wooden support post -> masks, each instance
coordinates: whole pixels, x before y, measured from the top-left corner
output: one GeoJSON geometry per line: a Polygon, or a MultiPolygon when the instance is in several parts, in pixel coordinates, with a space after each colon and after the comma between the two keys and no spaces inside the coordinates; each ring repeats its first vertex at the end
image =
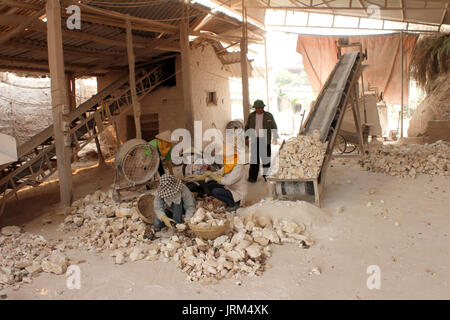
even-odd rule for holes
{"type": "Polygon", "coordinates": [[[183,18],[179,26],[180,28],[180,37],[181,59],[182,71],[183,87],[184,105],[185,117],[186,129],[190,131],[193,137],[194,129],[193,125],[194,123],[193,111],[192,94],[192,86],[191,75],[190,58],[189,31],[188,7],[184,1],[182,7],[182,16],[183,18]]]}
{"type": "Polygon", "coordinates": [[[403,35],[403,31],[401,31],[400,43],[401,47],[401,102],[400,121],[400,137],[403,137],[403,123],[404,103],[404,50],[403,35]]]}
{"type": "Polygon", "coordinates": [[[133,107],[134,118],[136,131],[136,138],[141,139],[142,137],[140,118],[141,112],[141,107],[137,97],[136,89],[135,76],[135,59],[133,51],[133,45],[131,23],[129,19],[126,19],[126,30],[127,50],[130,84],[131,96],[133,107]]]}
{"type": "Polygon", "coordinates": [[[363,134],[362,130],[360,113],[359,112],[358,97],[356,92],[357,84],[355,84],[353,89],[352,87],[351,91],[351,95],[350,99],[352,104],[352,111],[356,128],[356,133],[357,133],[360,146],[361,155],[365,154],[365,148],[363,134]]]}
{"type": "Polygon", "coordinates": [[[240,44],[240,57],[241,69],[242,87],[243,107],[243,111],[244,123],[246,123],[250,112],[249,88],[248,75],[248,64],[247,53],[248,49],[247,34],[247,15],[245,5],[243,0],[242,3],[242,20],[243,18],[242,27],[242,36],[240,44]]]}
{"type": "Polygon", "coordinates": [[[73,73],[66,73],[66,77],[67,95],[69,103],[69,107],[71,111],[75,109],[76,107],[76,95],[75,78],[73,77],[73,73]]]}
{"type": "MultiPolygon", "coordinates": [[[[65,77],[65,82],[67,90],[66,91],[67,98],[69,110],[71,111],[75,109],[76,107],[76,95],[75,97],[76,92],[75,83],[75,79],[72,72],[66,72],[65,77]]],[[[74,162],[79,160],[76,148],[72,148],[72,157],[73,157],[72,161],[74,162]]]]}
{"type": "Polygon", "coordinates": [[[264,43],[265,61],[265,67],[266,93],[266,99],[267,111],[270,111],[270,105],[269,86],[269,75],[268,64],[267,47],[267,43],[266,32],[264,35],[264,43]]]}
{"type": "Polygon", "coordinates": [[[67,99],[67,87],[65,84],[64,61],[63,54],[61,16],[61,8],[58,0],[48,0],[46,4],[47,22],[47,37],[48,57],[51,80],[51,87],[55,143],[57,160],[57,166],[59,178],[61,201],[64,206],[70,206],[73,199],[73,188],[71,166],[71,140],[69,132],[69,124],[66,120],[66,116],[69,112],[69,102],[67,99]]]}
{"type": "MultiPolygon", "coordinates": [[[[104,157],[101,150],[101,146],[99,141],[98,134],[95,138],[95,142],[98,154],[98,162],[99,160],[98,166],[101,167],[105,167],[106,165],[104,157]]],[[[96,134],[97,132],[97,130],[94,126],[94,130],[96,134]]]]}
{"type": "Polygon", "coordinates": [[[118,124],[117,121],[118,121],[115,117],[113,120],[114,129],[116,134],[117,150],[119,150],[121,146],[121,142],[119,134],[118,124]]]}

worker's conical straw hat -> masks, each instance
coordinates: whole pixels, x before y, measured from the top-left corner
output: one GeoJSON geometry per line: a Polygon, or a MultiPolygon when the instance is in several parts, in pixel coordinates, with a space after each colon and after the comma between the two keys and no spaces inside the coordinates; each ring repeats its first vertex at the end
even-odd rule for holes
{"type": "Polygon", "coordinates": [[[169,130],[167,130],[157,134],[155,137],[156,138],[159,140],[162,140],[170,143],[172,142],[171,137],[171,131],[169,130]]]}

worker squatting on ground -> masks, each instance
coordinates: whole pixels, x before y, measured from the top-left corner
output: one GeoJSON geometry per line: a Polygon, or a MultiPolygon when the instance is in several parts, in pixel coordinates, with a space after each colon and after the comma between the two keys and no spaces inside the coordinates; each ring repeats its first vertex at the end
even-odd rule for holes
{"type": "Polygon", "coordinates": [[[235,146],[225,146],[223,148],[224,152],[223,159],[224,167],[217,173],[211,171],[207,171],[203,174],[190,176],[195,180],[211,180],[205,185],[207,186],[208,194],[225,203],[227,206],[226,210],[231,211],[237,209],[243,201],[247,192],[247,183],[245,180],[244,164],[238,163],[238,154],[235,146]]]}
{"type": "Polygon", "coordinates": [[[166,226],[171,229],[175,223],[182,223],[182,215],[185,214],[185,221],[188,221],[193,216],[195,208],[195,202],[194,197],[190,190],[183,184],[181,180],[176,178],[172,175],[168,174],[163,174],[160,179],[160,184],[154,200],[154,211],[156,216],[154,224],[157,229],[166,226]]]}
{"type": "MultiPolygon", "coordinates": [[[[264,111],[265,103],[261,100],[256,100],[253,105],[254,110],[248,117],[245,127],[245,132],[249,129],[254,129],[256,137],[251,140],[251,153],[249,175],[248,181],[254,184],[257,180],[260,166],[260,159],[262,160],[263,168],[263,177],[265,181],[270,167],[272,130],[273,130],[277,130],[277,126],[273,116],[270,112],[264,111]],[[267,151],[266,155],[260,153],[260,147],[265,147],[267,151]]],[[[246,145],[249,145],[249,138],[246,136],[246,145]]],[[[273,138],[277,139],[276,132],[273,138]]]]}
{"type": "Polygon", "coordinates": [[[158,170],[160,177],[166,173],[161,160],[161,157],[164,157],[167,162],[168,168],[171,175],[173,175],[173,171],[172,160],[171,155],[173,146],[171,139],[171,131],[167,130],[156,135],[154,139],[149,142],[148,143],[152,146],[158,151],[160,158],[158,170]]]}

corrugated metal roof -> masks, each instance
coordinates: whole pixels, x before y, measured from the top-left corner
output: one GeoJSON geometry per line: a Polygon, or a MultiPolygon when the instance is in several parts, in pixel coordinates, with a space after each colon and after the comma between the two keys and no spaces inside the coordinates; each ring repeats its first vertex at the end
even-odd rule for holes
{"type": "MultiPolygon", "coordinates": [[[[304,12],[310,12],[328,14],[336,16],[349,16],[382,20],[386,20],[399,21],[407,23],[430,24],[438,26],[443,24],[450,25],[450,14],[448,14],[450,7],[450,1],[446,0],[338,0],[315,0],[311,3],[307,1],[279,0],[267,1],[254,0],[246,2],[247,12],[248,17],[261,24],[265,24],[265,9],[281,10],[287,12],[297,11],[304,12]]],[[[217,3],[221,3],[222,6],[241,14],[242,0],[238,0],[232,1],[232,7],[230,7],[228,2],[224,2],[220,0],[211,0],[217,3]]]]}
{"type": "MultiPolygon", "coordinates": [[[[101,70],[119,65],[126,66],[123,57],[126,61],[126,32],[123,27],[107,25],[107,21],[90,21],[83,20],[83,14],[93,17],[98,16],[117,23],[123,23],[123,20],[95,12],[87,12],[85,8],[81,10],[82,30],[69,31],[65,26],[66,18],[64,17],[65,11],[63,6],[62,11],[63,43],[65,55],[64,57],[66,65],[79,66],[92,72],[104,57],[101,70]],[[110,59],[113,54],[121,58],[110,59]],[[92,56],[92,53],[98,53],[98,58],[92,56]],[[78,33],[90,37],[79,37],[78,33]]],[[[11,46],[5,45],[0,46],[0,56],[4,58],[4,61],[15,60],[10,67],[19,68],[48,68],[41,64],[47,60],[46,47],[46,30],[44,22],[36,21],[31,25],[19,36],[10,41],[11,46]]],[[[143,18],[173,26],[179,25],[182,14],[181,0],[155,0],[146,2],[133,0],[123,0],[115,3],[110,0],[93,0],[88,3],[91,7],[127,14],[133,17],[143,18]]],[[[9,19],[0,19],[0,32],[5,33],[13,29],[25,19],[44,7],[44,0],[18,0],[0,5],[0,14],[9,19]]],[[[201,31],[207,31],[217,34],[227,32],[227,30],[239,28],[241,22],[222,13],[215,13],[213,17],[201,26],[201,31]]],[[[165,39],[168,45],[176,45],[177,35],[152,31],[133,29],[134,43],[138,46],[145,44],[151,44],[153,40],[158,38],[165,39]]],[[[188,8],[190,25],[195,28],[210,12],[209,8],[200,4],[190,4],[188,8]]],[[[161,55],[163,51],[156,48],[140,49],[136,46],[135,51],[136,61],[142,61],[149,58],[161,55]]],[[[8,67],[8,63],[0,63],[4,68],[8,67]]],[[[251,25],[249,29],[255,29],[251,25]]]]}

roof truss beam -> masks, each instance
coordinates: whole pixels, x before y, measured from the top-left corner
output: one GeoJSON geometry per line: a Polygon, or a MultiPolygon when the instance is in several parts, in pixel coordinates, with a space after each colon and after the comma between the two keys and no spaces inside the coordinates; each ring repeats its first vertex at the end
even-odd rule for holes
{"type": "MultiPolygon", "coordinates": [[[[63,36],[75,39],[86,41],[91,41],[104,44],[106,45],[122,47],[126,47],[126,42],[124,41],[111,39],[90,34],[83,32],[72,30],[62,30],[63,36]]],[[[26,20],[26,17],[22,16],[14,15],[4,15],[0,14],[0,25],[2,25],[14,27],[22,21],[26,20]]],[[[47,31],[45,22],[38,20],[31,23],[26,29],[37,32],[46,33],[47,31]]],[[[134,48],[144,48],[147,46],[142,43],[134,43],[134,48]]]]}
{"type": "MultiPolygon", "coordinates": [[[[133,29],[154,32],[177,33],[178,28],[170,24],[154,21],[147,19],[139,18],[108,10],[100,9],[81,3],[64,0],[64,3],[71,5],[77,5],[92,13],[92,12],[97,14],[82,13],[82,21],[118,27],[126,29],[125,19],[129,17],[133,29]]],[[[38,11],[43,8],[38,4],[33,4],[15,0],[2,0],[2,3],[7,5],[13,7],[38,11]]],[[[63,10],[61,14],[62,17],[66,17],[71,16],[63,10]]]]}
{"type": "Polygon", "coordinates": [[[26,27],[41,16],[45,11],[45,9],[41,9],[41,10],[26,18],[18,25],[12,30],[5,35],[3,35],[0,39],[0,45],[7,42],[11,39],[17,36],[23,32],[25,31],[26,27]]]}

